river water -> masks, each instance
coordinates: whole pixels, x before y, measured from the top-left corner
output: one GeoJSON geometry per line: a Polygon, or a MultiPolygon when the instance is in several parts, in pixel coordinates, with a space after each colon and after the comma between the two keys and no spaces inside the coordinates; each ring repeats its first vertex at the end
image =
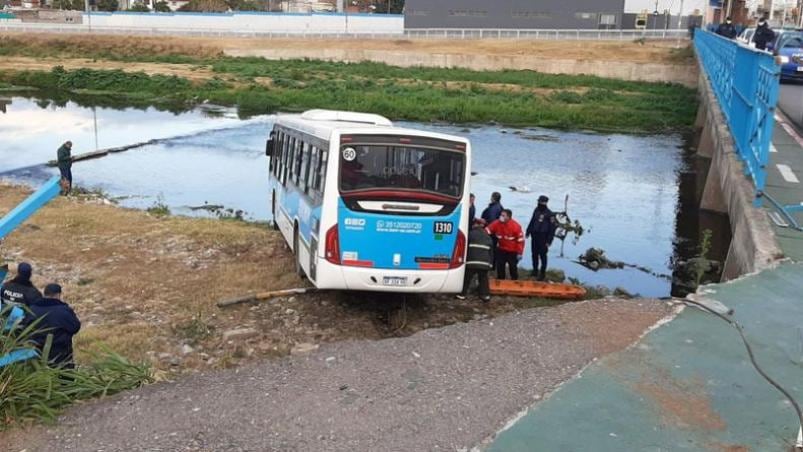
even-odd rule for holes
{"type": "MultiPolygon", "coordinates": [[[[568,213],[588,230],[576,243],[568,238],[562,248],[557,241],[550,254],[550,265],[588,284],[621,287],[632,293],[656,297],[670,295],[673,260],[678,250],[688,250],[695,237],[677,237],[676,220],[680,204],[680,176],[688,167],[681,135],[635,136],[532,129],[511,129],[494,126],[470,127],[398,122],[402,126],[465,136],[471,140],[474,151],[472,190],[476,194],[479,214],[493,190],[502,192],[504,206],[513,210],[515,218],[525,226],[539,194],[550,196],[552,210],[563,210],[565,198],[568,194],[568,213]],[[575,263],[578,256],[591,246],[604,249],[610,258],[652,269],[653,274],[631,268],[593,272],[575,263]],[[527,192],[511,191],[514,186],[527,192]]],[[[263,146],[274,117],[266,116],[242,120],[229,110],[203,109],[177,114],[157,110],[89,108],[69,102],[57,105],[44,101],[16,97],[6,99],[0,121],[0,178],[35,185],[58,172],[40,164],[55,158],[56,149],[66,140],[74,141],[73,154],[160,138],[179,137],[107,157],[74,165],[75,185],[100,189],[128,207],[147,208],[158,202],[168,205],[174,213],[190,215],[199,214],[189,208],[207,203],[243,210],[249,219],[269,220],[266,159],[263,146]]],[[[522,266],[531,267],[530,256],[526,256],[522,266]]]]}

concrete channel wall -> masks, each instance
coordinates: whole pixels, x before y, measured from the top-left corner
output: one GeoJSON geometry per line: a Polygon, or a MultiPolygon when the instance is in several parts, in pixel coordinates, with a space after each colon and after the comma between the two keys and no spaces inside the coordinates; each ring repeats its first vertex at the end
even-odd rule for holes
{"type": "Polygon", "coordinates": [[[764,210],[754,205],[755,189],[750,180],[745,174],[743,165],[736,152],[735,143],[707,76],[701,70],[698,83],[700,104],[695,126],[700,134],[698,149],[699,156],[712,159],[702,196],[701,209],[727,214],[731,225],[732,239],[723,271],[723,280],[731,280],[743,275],[774,267],[784,255],[776,240],[774,230],[764,210]]]}
{"type": "Polygon", "coordinates": [[[694,88],[698,82],[696,66],[629,62],[612,62],[601,60],[553,59],[522,55],[489,55],[417,52],[413,51],[392,51],[361,49],[311,48],[305,49],[287,49],[283,48],[263,49],[233,49],[224,51],[229,56],[244,56],[261,57],[272,60],[307,58],[321,60],[350,62],[373,61],[401,67],[427,67],[460,68],[475,70],[530,70],[550,74],[566,74],[577,75],[581,74],[632,81],[663,82],[679,83],[694,88]]]}

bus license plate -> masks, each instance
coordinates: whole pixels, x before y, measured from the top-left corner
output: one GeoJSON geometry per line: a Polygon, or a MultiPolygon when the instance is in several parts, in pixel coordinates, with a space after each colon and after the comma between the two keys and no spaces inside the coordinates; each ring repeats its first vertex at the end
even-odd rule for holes
{"type": "Polygon", "coordinates": [[[383,280],[383,284],[386,286],[406,286],[407,284],[407,277],[384,277],[383,280]]]}

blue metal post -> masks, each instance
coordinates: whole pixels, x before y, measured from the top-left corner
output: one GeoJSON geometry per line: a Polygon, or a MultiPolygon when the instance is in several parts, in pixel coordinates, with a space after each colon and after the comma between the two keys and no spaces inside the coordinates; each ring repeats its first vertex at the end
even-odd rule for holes
{"type": "Polygon", "coordinates": [[[31,216],[39,209],[60,194],[60,177],[54,177],[45,184],[0,220],[0,239],[2,239],[31,216]]]}

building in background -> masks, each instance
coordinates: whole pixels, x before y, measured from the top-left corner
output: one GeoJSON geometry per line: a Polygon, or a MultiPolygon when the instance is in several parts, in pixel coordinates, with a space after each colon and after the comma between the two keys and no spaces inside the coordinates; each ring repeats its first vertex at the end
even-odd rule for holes
{"type": "Polygon", "coordinates": [[[405,28],[411,29],[422,28],[544,29],[617,29],[622,27],[622,17],[624,13],[624,0],[430,0],[406,0],[404,11],[405,17],[405,28]]]}

